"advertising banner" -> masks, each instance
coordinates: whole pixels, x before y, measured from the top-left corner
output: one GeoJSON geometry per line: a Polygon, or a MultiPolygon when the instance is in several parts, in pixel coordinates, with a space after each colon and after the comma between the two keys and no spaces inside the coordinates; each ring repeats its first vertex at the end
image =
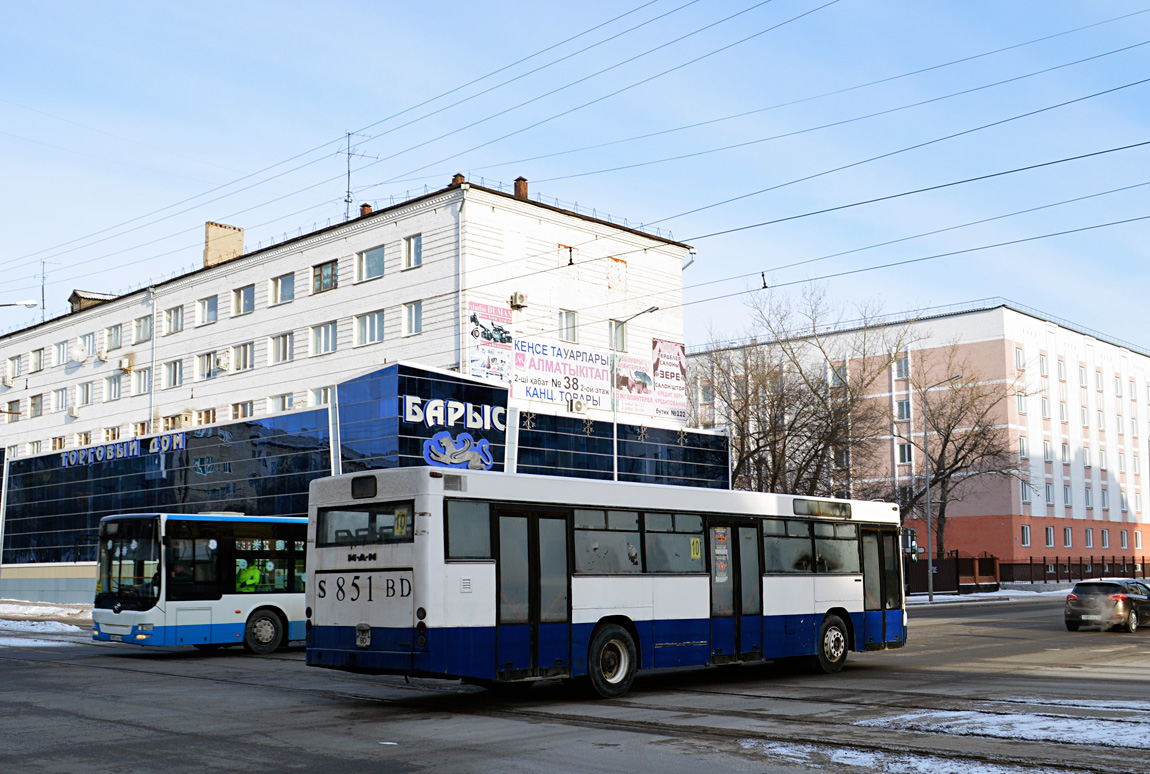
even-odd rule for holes
{"type": "Polygon", "coordinates": [[[615,362],[615,392],[616,408],[618,412],[650,416],[654,415],[654,406],[655,392],[650,359],[631,355],[617,355],[615,362]]]}
{"type": "Polygon", "coordinates": [[[512,313],[510,308],[469,301],[469,316],[471,343],[470,350],[470,375],[507,383],[511,382],[512,360],[512,338],[511,329],[512,313]]]}
{"type": "Polygon", "coordinates": [[[685,349],[683,343],[657,339],[652,339],[652,372],[654,383],[654,415],[662,417],[668,417],[683,421],[687,421],[688,405],[686,395],[686,387],[687,377],[685,349]]]}
{"type": "Polygon", "coordinates": [[[582,400],[588,409],[611,410],[611,363],[609,354],[567,343],[524,338],[514,340],[515,368],[511,394],[517,398],[564,404],[574,398],[582,400]]]}

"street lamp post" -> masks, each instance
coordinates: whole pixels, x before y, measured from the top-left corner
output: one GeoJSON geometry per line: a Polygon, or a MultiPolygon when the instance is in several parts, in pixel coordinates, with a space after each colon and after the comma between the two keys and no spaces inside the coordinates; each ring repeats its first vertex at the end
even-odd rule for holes
{"type": "Polygon", "coordinates": [[[0,307],[7,307],[22,306],[31,308],[38,306],[38,302],[31,300],[20,301],[7,303],[0,303],[0,307]]]}
{"type": "Polygon", "coordinates": [[[923,392],[924,434],[924,449],[926,484],[926,519],[928,591],[928,602],[933,603],[933,551],[931,524],[930,458],[929,453],[929,412],[927,395],[930,390],[955,381],[961,379],[961,375],[956,375],[927,387],[923,392]]]}
{"type": "MultiPolygon", "coordinates": [[[[610,376],[610,392],[612,412],[613,436],[613,480],[618,481],[618,443],[617,420],[617,410],[615,394],[616,390],[616,353],[618,349],[614,340],[611,343],[612,350],[610,376]]],[[[659,306],[652,306],[617,322],[616,328],[624,326],[632,320],[642,315],[658,311],[659,306]]],[[[613,336],[616,331],[612,330],[613,336]]]]}

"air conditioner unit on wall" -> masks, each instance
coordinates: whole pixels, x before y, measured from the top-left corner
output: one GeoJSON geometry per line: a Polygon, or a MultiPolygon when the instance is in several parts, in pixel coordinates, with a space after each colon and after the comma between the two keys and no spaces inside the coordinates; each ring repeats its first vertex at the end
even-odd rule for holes
{"type": "Polygon", "coordinates": [[[518,310],[524,308],[528,305],[528,297],[526,293],[520,292],[515,292],[511,294],[510,302],[510,306],[514,309],[518,310]]]}
{"type": "Polygon", "coordinates": [[[215,360],[215,369],[218,371],[227,371],[229,367],[229,356],[227,352],[216,353],[215,360]]]}
{"type": "Polygon", "coordinates": [[[7,387],[12,387],[14,380],[9,376],[5,375],[0,378],[0,385],[7,387]]]}
{"type": "Polygon", "coordinates": [[[78,419],[80,416],[80,409],[75,406],[70,406],[67,410],[67,416],[72,419],[78,419]]]}
{"type": "Polygon", "coordinates": [[[583,400],[576,398],[568,399],[568,411],[578,414],[582,414],[586,413],[586,406],[583,400]]]}
{"type": "Polygon", "coordinates": [[[133,366],[133,361],[132,357],[128,356],[126,357],[121,357],[118,362],[118,369],[122,371],[131,371],[133,366]]]}
{"type": "Polygon", "coordinates": [[[108,354],[106,350],[101,349],[96,351],[95,357],[97,361],[104,362],[108,361],[108,354]]]}

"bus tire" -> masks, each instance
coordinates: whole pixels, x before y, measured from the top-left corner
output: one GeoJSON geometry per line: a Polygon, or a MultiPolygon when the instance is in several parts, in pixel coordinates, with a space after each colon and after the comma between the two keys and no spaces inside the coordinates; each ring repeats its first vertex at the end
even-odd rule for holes
{"type": "Polygon", "coordinates": [[[284,626],[281,618],[275,611],[268,609],[260,609],[251,614],[246,624],[243,642],[244,648],[249,652],[260,655],[264,655],[272,653],[278,649],[284,640],[284,626]]]}
{"type": "Polygon", "coordinates": [[[592,638],[589,649],[588,668],[590,685],[596,695],[602,698],[615,698],[623,695],[631,687],[637,667],[637,650],[633,639],[629,632],[621,626],[610,624],[599,628],[592,638]]]}
{"type": "Polygon", "coordinates": [[[849,643],[847,627],[838,615],[827,615],[820,626],[816,648],[816,655],[813,660],[813,664],[817,671],[829,674],[837,673],[842,669],[846,661],[849,643]]]}

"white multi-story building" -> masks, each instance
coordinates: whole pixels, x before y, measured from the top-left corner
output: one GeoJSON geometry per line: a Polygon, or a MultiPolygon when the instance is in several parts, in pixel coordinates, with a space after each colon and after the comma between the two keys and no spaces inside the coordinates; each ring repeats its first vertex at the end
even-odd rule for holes
{"type": "MultiPolygon", "coordinates": [[[[514,195],[470,184],[457,174],[449,187],[377,212],[364,205],[359,218],[245,254],[241,229],[208,223],[204,268],[123,296],[75,291],[71,313],[0,337],[0,443],[8,459],[67,450],[163,431],[289,411],[331,402],[332,385],[384,363],[401,359],[482,376],[509,374],[511,354],[511,339],[541,339],[604,352],[632,350],[651,358],[651,340],[682,341],[681,270],[690,248],[671,240],[530,200],[525,179],[517,180],[514,195]]],[[[517,396],[526,408],[536,399],[563,404],[573,391],[517,396]]]]}

